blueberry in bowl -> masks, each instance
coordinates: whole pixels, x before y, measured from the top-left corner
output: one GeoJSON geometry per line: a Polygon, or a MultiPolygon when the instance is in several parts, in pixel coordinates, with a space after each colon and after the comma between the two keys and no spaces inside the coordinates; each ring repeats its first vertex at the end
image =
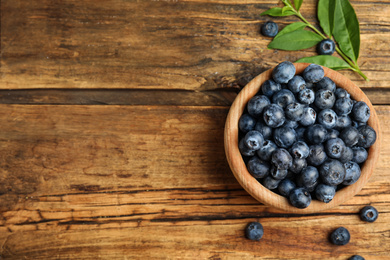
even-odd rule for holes
{"type": "Polygon", "coordinates": [[[381,140],[380,126],[375,110],[370,101],[360,88],[347,78],[339,73],[328,68],[313,64],[283,62],[257,76],[242,89],[231,106],[225,125],[224,139],[225,151],[230,168],[239,183],[252,197],[262,203],[290,213],[312,213],[330,209],[343,203],[358,193],[368,181],[372,174],[379,156],[381,140]],[[252,98],[250,109],[251,114],[248,113],[248,103],[252,98]]]}

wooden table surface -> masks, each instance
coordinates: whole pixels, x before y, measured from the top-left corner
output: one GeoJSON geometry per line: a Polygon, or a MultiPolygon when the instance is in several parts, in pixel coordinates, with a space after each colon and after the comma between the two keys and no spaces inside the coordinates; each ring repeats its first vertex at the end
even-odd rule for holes
{"type": "MultiPolygon", "coordinates": [[[[285,60],[293,61],[316,53],[314,48],[295,52],[268,50],[270,40],[259,33],[260,25],[271,17],[259,17],[260,13],[277,4],[276,0],[154,0],[59,0],[1,0],[0,137],[0,259],[336,259],[346,259],[357,253],[368,259],[390,259],[390,62],[390,1],[351,0],[359,19],[361,31],[361,70],[372,80],[367,82],[351,71],[340,71],[363,89],[374,105],[380,119],[383,139],[380,160],[370,181],[357,195],[337,208],[314,214],[287,214],[259,203],[241,188],[227,164],[223,144],[223,129],[229,108],[238,92],[251,78],[285,60]],[[352,234],[351,242],[344,246],[334,246],[327,241],[328,233],[339,226],[346,226],[352,234]],[[265,234],[259,243],[244,238],[244,228],[250,221],[261,221],[265,234]],[[361,222],[358,211],[365,205],[374,205],[381,214],[375,223],[361,222]]],[[[316,0],[304,0],[301,12],[311,23],[316,23],[316,0]]],[[[292,17],[274,19],[281,27],[298,20],[292,17]]]]}

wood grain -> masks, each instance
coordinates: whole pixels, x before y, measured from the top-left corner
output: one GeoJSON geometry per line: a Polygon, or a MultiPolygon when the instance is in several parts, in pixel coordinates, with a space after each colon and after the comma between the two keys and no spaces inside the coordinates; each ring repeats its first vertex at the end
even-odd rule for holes
{"type": "MultiPolygon", "coordinates": [[[[0,89],[68,88],[165,89],[205,90],[210,89],[234,88],[242,81],[254,76],[284,60],[294,61],[300,58],[314,54],[314,48],[297,52],[276,51],[266,49],[270,39],[260,35],[259,30],[261,23],[272,18],[259,16],[260,13],[276,5],[278,1],[166,1],[88,0],[78,1],[74,0],[54,1],[50,0],[12,1],[1,0],[1,48],[0,89]]],[[[372,80],[368,83],[354,73],[348,71],[342,72],[356,82],[358,86],[368,88],[389,88],[389,66],[388,61],[389,45],[390,7],[386,1],[376,1],[361,0],[353,2],[361,27],[361,55],[359,63],[363,72],[372,80]]],[[[316,23],[315,0],[307,0],[300,11],[312,23],[316,23]]],[[[289,23],[298,21],[296,17],[273,18],[282,28],[289,23]]]]}
{"type": "Polygon", "coordinates": [[[241,188],[230,171],[226,161],[223,146],[223,128],[229,107],[128,106],[0,105],[1,184],[0,201],[0,255],[6,259],[121,259],[125,258],[182,259],[216,259],[261,257],[265,259],[343,259],[358,253],[369,259],[387,259],[389,251],[390,231],[387,224],[390,220],[390,198],[388,176],[390,149],[390,113],[387,106],[375,106],[383,129],[383,143],[380,160],[372,178],[358,195],[334,209],[316,214],[286,214],[258,203],[241,188]],[[339,226],[346,226],[353,236],[349,245],[342,247],[332,246],[327,240],[328,232],[339,226]],[[244,238],[243,229],[249,221],[261,221],[266,231],[261,242],[251,242],[244,238]],[[369,204],[374,205],[380,212],[380,218],[375,222],[370,224],[360,221],[357,214],[361,207],[369,204]],[[275,243],[279,246],[276,252],[275,243]]]}

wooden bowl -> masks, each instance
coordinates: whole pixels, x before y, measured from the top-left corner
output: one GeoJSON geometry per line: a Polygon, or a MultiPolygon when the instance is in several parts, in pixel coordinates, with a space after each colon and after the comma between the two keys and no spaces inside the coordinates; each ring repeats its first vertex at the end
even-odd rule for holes
{"type": "MultiPolygon", "coordinates": [[[[239,119],[243,112],[247,103],[255,94],[259,92],[261,85],[267,80],[271,78],[272,69],[264,72],[256,77],[243,88],[236,98],[231,107],[227,118],[224,133],[224,143],[226,156],[231,169],[234,175],[243,188],[253,197],[260,202],[291,213],[314,213],[332,208],[348,200],[360,191],[367,182],[373,173],[380,151],[381,136],[380,127],[377,115],[370,101],[360,88],[347,78],[336,71],[323,67],[326,76],[332,79],[338,87],[342,87],[349,92],[353,99],[359,101],[363,101],[370,107],[371,115],[368,124],[377,132],[377,139],[374,145],[369,148],[368,157],[361,170],[361,176],[357,182],[349,186],[343,188],[336,192],[335,196],[331,202],[326,203],[313,199],[308,208],[301,209],[291,206],[286,198],[273,192],[266,188],[253,177],[248,171],[238,148],[238,137],[239,133],[238,124],[239,119]]],[[[295,63],[296,74],[301,74],[309,64],[305,63],[295,63]]]]}

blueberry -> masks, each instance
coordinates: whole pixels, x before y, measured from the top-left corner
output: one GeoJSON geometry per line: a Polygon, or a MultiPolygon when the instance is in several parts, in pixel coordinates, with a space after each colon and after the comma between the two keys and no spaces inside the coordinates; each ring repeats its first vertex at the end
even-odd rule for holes
{"type": "Polygon", "coordinates": [[[307,161],[309,165],[318,166],[325,162],[328,158],[324,149],[324,146],[321,144],[316,144],[318,145],[313,145],[309,146],[309,148],[310,152],[308,158],[307,156],[307,161]]]}
{"type": "Polygon", "coordinates": [[[273,94],[281,90],[281,85],[278,83],[270,79],[271,80],[267,80],[262,84],[261,89],[262,93],[269,98],[270,98],[274,95],[273,94]]]}
{"type": "Polygon", "coordinates": [[[302,158],[294,158],[293,161],[292,166],[288,169],[293,173],[298,174],[304,169],[307,167],[307,163],[306,159],[302,158]]]}
{"type": "Polygon", "coordinates": [[[360,177],[361,173],[361,170],[359,166],[356,162],[350,161],[351,162],[344,163],[344,166],[346,171],[346,175],[344,181],[341,183],[344,185],[351,185],[357,181],[360,177]]]}
{"type": "Polygon", "coordinates": [[[354,127],[350,126],[346,128],[340,133],[340,138],[343,140],[346,145],[347,146],[351,147],[356,145],[358,143],[361,136],[361,135],[358,129],[357,129],[354,127]]]}
{"type": "Polygon", "coordinates": [[[288,171],[287,169],[281,169],[274,166],[271,167],[270,176],[276,180],[282,180],[286,178],[288,171]]]}
{"type": "Polygon", "coordinates": [[[318,123],[324,126],[325,128],[330,129],[335,127],[337,123],[337,118],[338,120],[337,114],[331,109],[325,109],[320,112],[319,113],[317,119],[318,123]]]}
{"type": "Polygon", "coordinates": [[[334,159],[330,159],[326,161],[319,167],[319,171],[321,179],[324,184],[331,185],[338,185],[342,183],[345,177],[346,173],[344,166],[340,161],[334,159]]]}
{"type": "Polygon", "coordinates": [[[318,184],[315,190],[315,194],[317,199],[325,203],[329,203],[334,197],[336,192],[336,190],[334,186],[332,186],[320,183],[321,184],[318,184]]]}
{"type": "Polygon", "coordinates": [[[306,134],[307,140],[313,144],[319,144],[324,142],[327,138],[328,132],[326,128],[322,125],[318,124],[315,124],[307,128],[306,134]]]}
{"type": "Polygon", "coordinates": [[[325,147],[325,151],[330,158],[338,159],[341,157],[344,150],[345,148],[346,150],[346,146],[342,139],[338,138],[333,138],[327,140],[324,147],[325,147]]]}
{"type": "Polygon", "coordinates": [[[276,66],[273,70],[272,72],[272,76],[275,82],[282,83],[288,83],[288,81],[294,77],[296,70],[295,66],[291,62],[287,61],[284,61],[276,66]]]}
{"type": "Polygon", "coordinates": [[[294,102],[295,102],[295,97],[293,93],[289,90],[287,89],[283,89],[273,95],[272,100],[273,103],[278,105],[283,108],[286,108],[287,106],[288,105],[294,102]]]}
{"type": "Polygon", "coordinates": [[[305,188],[299,187],[301,188],[296,188],[291,191],[289,195],[289,201],[294,207],[304,209],[302,208],[306,208],[310,205],[311,201],[311,196],[309,192],[305,188]]]}
{"type": "Polygon", "coordinates": [[[309,89],[303,89],[305,90],[301,90],[297,95],[297,99],[303,104],[307,104],[306,105],[312,104],[315,100],[315,94],[313,90],[309,89]]]}
{"type": "Polygon", "coordinates": [[[287,169],[292,166],[292,161],[293,161],[291,156],[287,150],[283,148],[278,148],[273,152],[271,160],[272,160],[272,162],[277,168],[282,169],[287,169]]]}
{"type": "Polygon", "coordinates": [[[353,104],[352,100],[348,98],[340,98],[336,100],[333,108],[336,113],[340,116],[342,115],[346,115],[350,114],[354,105],[353,104]]]}
{"type": "Polygon", "coordinates": [[[282,127],[288,127],[294,129],[298,128],[300,126],[298,122],[297,121],[287,120],[286,120],[284,124],[283,123],[282,127]]]}
{"type": "Polygon", "coordinates": [[[254,157],[251,157],[247,164],[247,168],[248,170],[254,178],[258,179],[266,177],[269,174],[271,166],[270,165],[268,162],[262,161],[256,156],[252,156],[254,157]]]}
{"type": "Polygon", "coordinates": [[[344,116],[339,116],[338,115],[336,124],[335,128],[341,130],[342,130],[352,125],[352,121],[350,117],[346,115],[342,115],[344,116]]]}
{"type": "Polygon", "coordinates": [[[305,137],[305,133],[306,129],[305,127],[299,127],[295,129],[295,130],[297,134],[297,140],[300,141],[306,141],[305,137]]]}
{"type": "Polygon", "coordinates": [[[273,128],[276,128],[282,126],[285,121],[285,115],[283,110],[282,107],[279,106],[275,104],[272,104],[264,108],[263,117],[265,123],[269,126],[273,128]]]}
{"type": "Polygon", "coordinates": [[[304,110],[303,116],[301,120],[298,122],[303,126],[309,126],[314,124],[316,120],[317,114],[315,110],[313,108],[309,107],[305,107],[304,110]]]}
{"type": "Polygon", "coordinates": [[[353,152],[352,148],[351,148],[347,146],[342,152],[341,157],[340,156],[339,161],[343,163],[348,163],[346,162],[352,161],[353,157],[353,152]]]}
{"type": "Polygon", "coordinates": [[[283,196],[288,197],[291,191],[296,188],[296,184],[291,179],[287,179],[287,178],[283,180],[279,183],[278,189],[279,193],[283,196]]]}
{"type": "Polygon", "coordinates": [[[358,146],[360,146],[364,148],[368,148],[374,144],[376,140],[376,134],[375,130],[371,127],[367,125],[364,125],[357,128],[360,134],[360,137],[358,141],[358,146]]]}
{"type": "Polygon", "coordinates": [[[375,207],[371,206],[366,206],[362,208],[360,212],[360,216],[361,220],[368,222],[374,222],[378,217],[378,212],[375,207]]]}
{"type": "Polygon", "coordinates": [[[264,232],[263,227],[260,223],[256,222],[251,222],[246,226],[245,233],[246,238],[250,239],[251,240],[259,241],[263,236],[264,232]]]}
{"type": "Polygon", "coordinates": [[[261,133],[255,130],[254,130],[247,132],[244,138],[245,145],[250,149],[255,151],[260,149],[262,147],[264,140],[264,139],[261,133]]]}
{"type": "Polygon", "coordinates": [[[263,186],[270,190],[273,190],[277,188],[281,180],[277,180],[271,177],[272,176],[268,176],[263,179],[262,184],[263,186]]]}
{"type": "Polygon", "coordinates": [[[352,149],[353,153],[353,157],[352,161],[356,162],[356,163],[360,164],[366,161],[368,157],[368,154],[365,148],[361,147],[353,147],[352,149]]]}
{"type": "Polygon", "coordinates": [[[298,186],[303,187],[304,187],[309,191],[313,191],[318,183],[319,179],[319,173],[316,167],[310,166],[309,166],[305,168],[298,177],[297,182],[298,186]]]}
{"type": "Polygon", "coordinates": [[[302,76],[296,75],[288,82],[288,87],[291,92],[293,93],[297,93],[306,88],[306,83],[302,76]]]}
{"type": "Polygon", "coordinates": [[[239,129],[244,133],[248,132],[254,129],[254,128],[256,124],[256,119],[250,115],[245,113],[245,114],[242,115],[239,120],[239,129]]]}
{"type": "Polygon", "coordinates": [[[241,154],[245,156],[254,156],[256,152],[255,150],[248,148],[246,144],[245,145],[245,141],[243,137],[239,142],[239,143],[238,147],[241,154]]]}
{"type": "Polygon", "coordinates": [[[335,93],[337,99],[342,98],[350,98],[350,95],[345,89],[341,88],[336,88],[335,93]]]}
{"type": "Polygon", "coordinates": [[[275,23],[271,21],[268,21],[262,25],[261,28],[261,32],[264,36],[271,37],[275,37],[277,35],[278,31],[278,25],[275,23]]]}
{"type": "Polygon", "coordinates": [[[335,92],[336,90],[336,85],[334,81],[327,77],[322,78],[320,81],[316,83],[317,90],[322,89],[331,90],[329,91],[335,92]]]}
{"type": "Polygon", "coordinates": [[[294,129],[289,127],[281,127],[274,130],[274,142],[280,147],[285,148],[289,148],[292,144],[296,142],[297,138],[296,133],[294,129]]]}
{"type": "Polygon", "coordinates": [[[317,53],[320,55],[332,55],[335,51],[335,42],[330,39],[323,39],[317,46],[317,53]]]}
{"type": "Polygon", "coordinates": [[[334,138],[338,138],[340,134],[340,132],[334,129],[328,129],[328,139],[334,138]]]}
{"type": "Polygon", "coordinates": [[[309,146],[304,142],[303,141],[299,141],[295,143],[294,143],[291,148],[291,155],[295,158],[302,158],[304,159],[308,157],[310,152],[309,146]]]}
{"type": "Polygon", "coordinates": [[[262,134],[265,140],[269,139],[273,137],[273,129],[264,123],[263,124],[262,120],[258,120],[256,124],[254,129],[262,134]]]}
{"type": "Polygon", "coordinates": [[[301,103],[293,102],[295,103],[291,103],[285,107],[285,115],[287,119],[294,121],[299,121],[302,119],[304,112],[304,105],[300,104],[301,103]]]}
{"type": "Polygon", "coordinates": [[[256,118],[262,117],[261,116],[264,108],[271,103],[267,96],[261,95],[257,95],[253,97],[252,97],[247,104],[247,109],[249,114],[256,118]]]}
{"type": "Polygon", "coordinates": [[[358,255],[354,255],[347,260],[365,260],[362,256],[358,255]]]}
{"type": "Polygon", "coordinates": [[[315,99],[314,104],[320,109],[326,109],[331,108],[334,106],[336,99],[336,98],[333,92],[329,90],[325,89],[319,89],[315,94],[315,99]]]}
{"type": "Polygon", "coordinates": [[[315,83],[319,82],[324,76],[324,71],[322,67],[316,64],[311,64],[305,68],[302,74],[306,82],[315,83]]]}
{"type": "Polygon", "coordinates": [[[267,141],[264,141],[263,146],[257,152],[258,157],[262,160],[266,161],[270,161],[272,157],[272,153],[277,149],[278,149],[277,145],[273,142],[269,140],[265,140],[267,141]]]}
{"type": "Polygon", "coordinates": [[[358,101],[360,102],[355,103],[352,110],[352,116],[355,121],[364,123],[367,122],[370,116],[370,109],[366,103],[362,101],[358,101]]]}
{"type": "Polygon", "coordinates": [[[336,245],[346,245],[350,240],[350,235],[349,231],[345,228],[343,227],[339,227],[330,234],[330,242],[336,245]]]}

